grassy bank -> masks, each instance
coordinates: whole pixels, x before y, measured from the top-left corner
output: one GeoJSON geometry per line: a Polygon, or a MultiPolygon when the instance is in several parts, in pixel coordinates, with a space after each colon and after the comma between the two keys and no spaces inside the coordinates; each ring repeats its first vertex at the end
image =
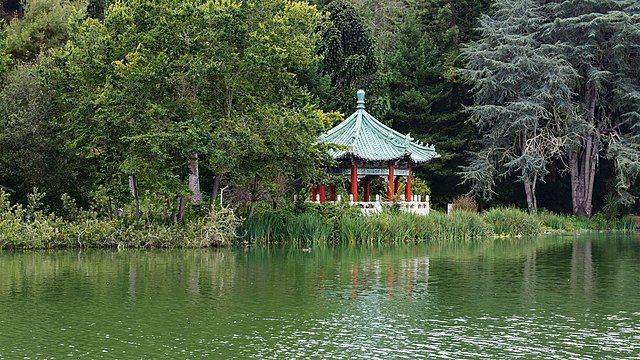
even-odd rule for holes
{"type": "Polygon", "coordinates": [[[239,229],[238,234],[249,241],[268,243],[288,243],[305,246],[337,242],[374,244],[387,243],[448,242],[473,242],[492,237],[536,236],[543,234],[573,234],[592,231],[636,231],[636,222],[629,218],[606,220],[598,216],[591,219],[585,219],[543,212],[535,216],[515,208],[495,208],[483,214],[461,211],[457,211],[449,215],[434,210],[428,217],[389,211],[373,216],[359,216],[351,212],[341,213],[339,208],[333,211],[311,209],[298,213],[262,213],[246,220],[239,229]]]}
{"type": "MultiPolygon", "coordinates": [[[[360,216],[359,211],[347,204],[330,204],[280,212],[268,211],[262,212],[242,222],[229,208],[193,215],[179,224],[174,224],[149,205],[141,219],[135,220],[129,216],[107,216],[103,213],[78,209],[70,199],[63,199],[64,205],[58,214],[44,211],[38,194],[31,195],[26,206],[10,203],[6,194],[0,191],[0,249],[102,248],[194,248],[229,245],[236,241],[287,244],[293,246],[308,246],[339,243],[360,244],[409,243],[425,242],[436,243],[463,243],[476,242],[492,237],[535,236],[548,233],[559,234],[572,234],[591,231],[635,231],[636,223],[631,218],[608,219],[601,215],[585,219],[542,212],[534,216],[520,210],[511,208],[496,208],[482,214],[458,210],[450,215],[434,211],[427,217],[403,213],[391,208],[376,216],[360,216]]],[[[131,213],[125,209],[124,214],[131,213]]]]}
{"type": "Polygon", "coordinates": [[[72,202],[65,207],[64,216],[42,211],[37,194],[31,197],[27,206],[10,203],[6,194],[0,191],[0,249],[41,249],[64,248],[157,248],[178,247],[191,248],[229,245],[235,238],[235,231],[240,222],[231,210],[222,209],[204,216],[195,217],[176,225],[160,222],[149,217],[138,220],[125,216],[106,217],[94,211],[81,211],[72,202]]]}

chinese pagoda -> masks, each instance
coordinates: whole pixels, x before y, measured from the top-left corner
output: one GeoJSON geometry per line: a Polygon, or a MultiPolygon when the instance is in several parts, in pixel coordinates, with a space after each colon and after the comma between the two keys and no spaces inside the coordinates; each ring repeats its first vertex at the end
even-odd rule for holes
{"type": "MultiPolygon", "coordinates": [[[[327,170],[332,174],[345,176],[350,179],[350,202],[358,202],[358,194],[359,186],[363,187],[364,202],[371,202],[371,181],[380,176],[387,181],[387,189],[386,200],[391,203],[397,198],[403,198],[397,192],[401,180],[405,180],[404,202],[409,203],[416,200],[411,191],[412,169],[439,156],[434,147],[417,142],[408,134],[404,135],[388,127],[376,119],[365,110],[365,94],[364,90],[357,90],[357,110],[344,121],[318,137],[319,141],[336,145],[340,150],[331,151],[330,155],[338,162],[337,166],[327,170]]],[[[325,202],[326,198],[326,188],[324,184],[312,186],[312,201],[325,202]]],[[[336,201],[335,185],[330,185],[330,201],[336,201]]]]}

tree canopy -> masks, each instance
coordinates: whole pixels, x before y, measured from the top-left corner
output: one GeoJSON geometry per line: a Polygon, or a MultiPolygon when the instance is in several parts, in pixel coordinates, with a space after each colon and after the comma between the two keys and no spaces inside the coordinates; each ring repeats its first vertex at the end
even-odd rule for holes
{"type": "Polygon", "coordinates": [[[529,211],[537,211],[536,184],[548,174],[548,164],[561,156],[563,145],[568,141],[563,122],[573,116],[572,91],[570,84],[576,81],[578,75],[558,51],[566,44],[542,44],[538,35],[545,20],[541,3],[535,0],[523,0],[511,1],[497,0],[493,6],[494,14],[481,17],[480,39],[465,46],[462,54],[468,65],[460,73],[474,84],[475,104],[467,109],[471,114],[470,120],[483,132],[483,148],[472,155],[471,165],[464,167],[464,179],[472,183],[472,190],[488,199],[492,195],[496,177],[505,177],[515,172],[524,185],[529,211]]]}
{"type": "Polygon", "coordinates": [[[589,216],[611,198],[622,206],[637,202],[640,171],[640,53],[640,5],[635,0],[308,0],[120,0],[26,0],[21,9],[1,14],[0,51],[0,186],[22,202],[34,186],[56,197],[68,192],[82,205],[114,209],[152,200],[176,220],[187,202],[200,207],[202,194],[210,203],[223,187],[229,189],[227,200],[250,211],[259,203],[275,208],[292,201],[294,193],[306,197],[306,185],[328,176],[322,169],[331,163],[316,136],[353,111],[355,90],[366,89],[368,111],[396,130],[436,146],[442,158],[414,171],[428,186],[438,207],[469,191],[484,200],[482,205],[527,205],[532,212],[539,207],[589,216]]]}
{"type": "Polygon", "coordinates": [[[632,203],[634,199],[629,190],[638,173],[637,161],[638,147],[636,131],[640,102],[638,96],[638,38],[640,31],[638,4],[633,1],[601,1],[595,2],[518,0],[514,1],[496,1],[492,9],[494,14],[482,18],[481,39],[464,48],[467,67],[462,73],[475,84],[476,105],[470,108],[472,121],[481,129],[485,129],[484,150],[473,155],[472,164],[465,168],[465,177],[474,183],[476,192],[490,193],[495,178],[517,169],[525,186],[530,210],[535,211],[535,182],[546,175],[551,162],[562,161],[570,175],[573,213],[585,216],[592,215],[594,185],[600,157],[606,157],[614,163],[618,175],[617,188],[620,203],[632,203]],[[497,167],[504,166],[505,172],[497,167]]]}

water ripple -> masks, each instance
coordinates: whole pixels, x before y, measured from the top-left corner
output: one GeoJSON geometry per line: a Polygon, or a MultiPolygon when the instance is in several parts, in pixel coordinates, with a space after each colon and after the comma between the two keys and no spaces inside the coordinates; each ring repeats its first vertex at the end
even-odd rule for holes
{"type": "Polygon", "coordinates": [[[292,250],[254,250],[246,253],[225,251],[100,252],[0,253],[0,359],[113,359],[128,358],[159,359],[230,358],[425,359],[507,358],[584,359],[639,359],[640,351],[640,244],[632,239],[596,239],[584,241],[547,240],[497,243],[454,248],[404,247],[314,250],[310,255],[292,250]]]}

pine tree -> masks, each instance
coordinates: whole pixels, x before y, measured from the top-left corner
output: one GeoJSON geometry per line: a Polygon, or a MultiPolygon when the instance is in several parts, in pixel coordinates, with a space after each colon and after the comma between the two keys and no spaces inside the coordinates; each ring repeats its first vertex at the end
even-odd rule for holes
{"type": "Polygon", "coordinates": [[[467,66],[459,72],[473,84],[475,104],[469,108],[471,120],[483,134],[483,149],[473,154],[470,164],[463,168],[463,178],[472,184],[472,191],[490,199],[496,178],[517,174],[524,187],[530,212],[537,211],[536,183],[547,174],[547,163],[558,156],[566,139],[559,130],[566,115],[572,113],[571,90],[568,86],[576,75],[568,63],[556,54],[561,44],[551,46],[539,43],[538,34],[545,21],[541,5],[537,0],[499,0],[492,6],[493,14],[482,16],[480,28],[481,39],[464,47],[462,53],[467,66]]]}
{"type": "Polygon", "coordinates": [[[352,97],[356,90],[362,88],[367,90],[368,96],[368,106],[376,115],[381,117],[388,110],[388,102],[385,96],[385,76],[382,72],[381,61],[370,33],[370,29],[357,9],[348,0],[336,0],[331,2],[323,8],[329,13],[329,24],[324,30],[320,47],[320,51],[323,57],[321,73],[330,77],[333,88],[329,97],[325,95],[322,99],[325,109],[332,110],[338,110],[344,113],[350,113],[353,109],[352,97]]]}
{"type": "Polygon", "coordinates": [[[405,2],[404,12],[396,11],[396,17],[388,19],[392,41],[387,40],[392,49],[385,52],[384,64],[390,74],[389,86],[390,110],[386,118],[395,129],[405,133],[409,132],[415,137],[425,142],[435,144],[442,158],[416,170],[416,174],[427,181],[433,192],[434,201],[442,204],[450,201],[461,193],[468,192],[468,187],[462,183],[457,171],[466,161],[468,152],[477,147],[478,136],[472,124],[467,121],[469,116],[461,111],[465,105],[469,105],[468,88],[457,76],[457,68],[462,65],[459,60],[460,44],[473,38],[480,13],[488,8],[488,1],[477,0],[452,1],[448,0],[418,0],[405,2]]]}
{"type": "Polygon", "coordinates": [[[640,172],[640,150],[637,132],[640,120],[640,51],[638,47],[640,40],[640,4],[635,0],[556,0],[547,2],[545,9],[553,20],[546,25],[542,34],[545,43],[565,42],[568,46],[559,48],[580,76],[573,89],[578,107],[577,116],[566,123],[572,142],[566,146],[566,160],[569,164],[574,214],[591,217],[595,176],[600,157],[605,156],[614,161],[617,169],[620,202],[631,203],[634,197],[628,192],[631,185],[640,172]]]}

